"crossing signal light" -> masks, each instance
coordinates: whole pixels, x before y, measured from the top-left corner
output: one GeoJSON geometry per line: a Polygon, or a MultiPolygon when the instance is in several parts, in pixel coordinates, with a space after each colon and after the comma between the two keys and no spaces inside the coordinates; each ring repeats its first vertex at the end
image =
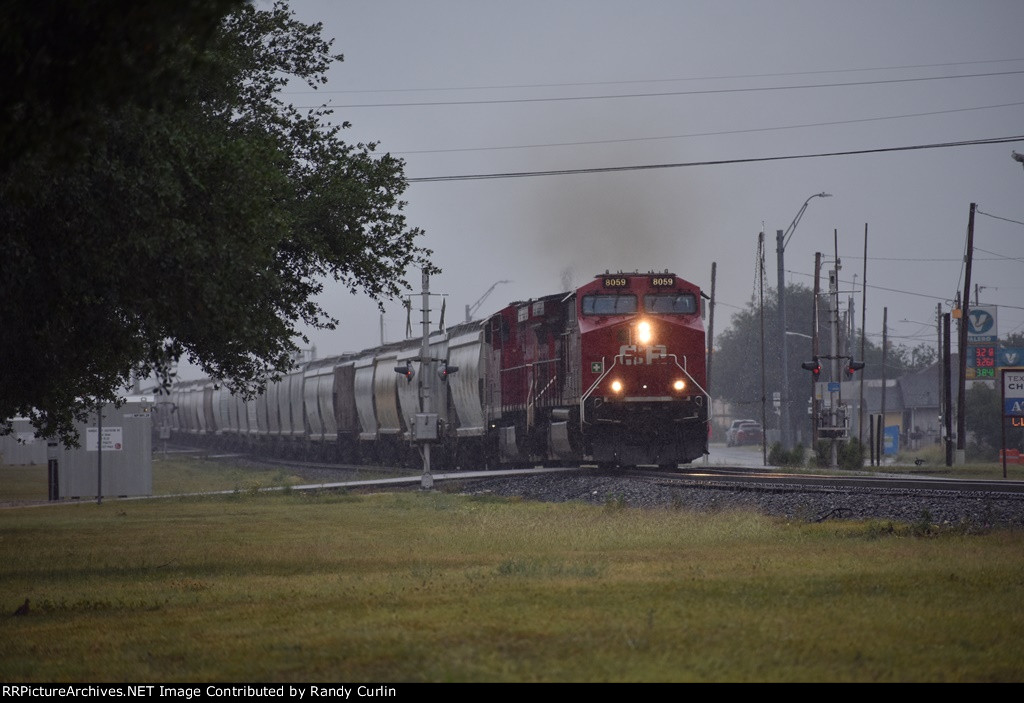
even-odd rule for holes
{"type": "Polygon", "coordinates": [[[802,362],[801,366],[803,369],[808,370],[812,372],[813,379],[816,380],[819,378],[821,369],[820,364],[816,356],[813,361],[809,362],[802,362]]]}
{"type": "Polygon", "coordinates": [[[459,370],[459,366],[453,366],[446,363],[442,363],[439,368],[438,373],[442,381],[448,380],[449,375],[455,373],[459,370]]]}
{"type": "Polygon", "coordinates": [[[847,378],[851,378],[855,372],[863,369],[865,364],[862,362],[858,362],[851,359],[847,366],[846,372],[847,378]]]}
{"type": "Polygon", "coordinates": [[[414,372],[411,361],[408,361],[405,366],[398,366],[394,367],[395,372],[399,374],[404,376],[407,382],[411,383],[414,375],[414,372]]]}

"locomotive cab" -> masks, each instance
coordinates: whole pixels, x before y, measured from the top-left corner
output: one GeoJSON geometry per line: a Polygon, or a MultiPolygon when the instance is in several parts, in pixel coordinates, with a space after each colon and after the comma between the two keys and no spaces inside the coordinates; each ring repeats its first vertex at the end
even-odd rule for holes
{"type": "Polygon", "coordinates": [[[584,392],[580,401],[579,421],[587,456],[601,464],[654,464],[668,466],[691,461],[706,453],[709,398],[706,390],[705,339],[700,309],[700,289],[668,272],[664,273],[604,274],[578,291],[581,362],[584,392]]]}

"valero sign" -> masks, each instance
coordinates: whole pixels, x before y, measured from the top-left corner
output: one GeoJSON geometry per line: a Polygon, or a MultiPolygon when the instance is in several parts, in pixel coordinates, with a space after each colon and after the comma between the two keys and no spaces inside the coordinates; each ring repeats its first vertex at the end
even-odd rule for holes
{"type": "Polygon", "coordinates": [[[980,344],[997,342],[997,306],[979,306],[970,308],[967,319],[968,329],[968,344],[980,344]]]}

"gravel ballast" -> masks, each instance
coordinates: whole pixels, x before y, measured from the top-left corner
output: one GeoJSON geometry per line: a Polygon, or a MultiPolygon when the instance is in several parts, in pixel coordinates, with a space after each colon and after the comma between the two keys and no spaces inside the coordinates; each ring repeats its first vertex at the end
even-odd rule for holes
{"type": "Polygon", "coordinates": [[[699,511],[750,509],[768,515],[806,521],[821,521],[830,519],[883,520],[910,523],[957,524],[980,528],[1001,527],[1024,527],[1024,495],[976,491],[968,492],[905,488],[815,487],[776,483],[738,484],[701,480],[682,483],[623,475],[541,474],[537,475],[477,480],[462,487],[466,493],[518,496],[528,500],[556,502],[575,501],[620,507],[681,509],[699,511]]]}

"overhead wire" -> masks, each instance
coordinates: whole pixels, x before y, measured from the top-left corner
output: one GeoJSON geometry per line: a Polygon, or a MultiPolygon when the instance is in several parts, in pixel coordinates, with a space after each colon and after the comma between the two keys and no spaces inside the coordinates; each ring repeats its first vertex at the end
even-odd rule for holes
{"type": "Polygon", "coordinates": [[[690,133],[686,134],[599,140],[588,140],[568,142],[552,142],[536,144],[488,146],[482,147],[467,147],[444,149],[417,149],[393,151],[395,155],[475,152],[597,145],[630,143],[712,136],[721,136],[841,125],[912,118],[1009,107],[1024,106],[1024,101],[1009,103],[896,115],[872,117],[768,127],[690,133]]]}
{"type": "MultiPolygon", "coordinates": [[[[874,284],[867,284],[867,288],[917,297],[922,297],[945,303],[952,303],[954,299],[948,296],[938,296],[899,289],[881,286],[874,284]]],[[[813,278],[813,274],[800,271],[786,269],[788,274],[809,278],[813,278]]],[[[990,304],[1005,308],[1019,310],[1024,310],[1024,306],[996,303],[990,304]]],[[[841,280],[840,282],[846,284],[853,284],[848,280],[841,280]]]]}
{"type": "Polygon", "coordinates": [[[986,261],[1013,261],[1024,262],[1024,258],[1005,255],[1001,255],[997,253],[975,246],[975,251],[981,251],[999,258],[995,259],[986,259],[986,261]]]}
{"type": "Polygon", "coordinates": [[[1024,74],[1024,70],[966,74],[955,76],[935,76],[831,83],[797,84],[778,86],[764,86],[737,88],[724,88],[678,91],[615,94],[580,96],[566,96],[472,100],[372,103],[330,104],[296,106],[302,108],[317,108],[322,107],[351,109],[393,107],[428,107],[540,103],[551,102],[573,102],[599,100],[612,100],[661,97],[728,94],[828,88],[902,84],[986,77],[992,77],[1024,74]]]}
{"type": "MultiPolygon", "coordinates": [[[[875,284],[867,284],[866,288],[890,292],[904,294],[912,296],[921,297],[944,302],[949,302],[951,299],[947,296],[939,296],[880,286],[875,284]]],[[[788,270],[787,268],[787,273],[808,278],[813,278],[813,274],[800,271],[788,270]]],[[[853,282],[842,279],[840,282],[845,284],[853,282]]]]}
{"type": "Polygon", "coordinates": [[[995,219],[1016,224],[1024,226],[1024,222],[1019,221],[1004,217],[993,215],[989,213],[982,212],[980,208],[976,208],[976,213],[995,219]]]}
{"type": "Polygon", "coordinates": [[[658,164],[648,164],[625,166],[490,173],[406,178],[408,183],[443,182],[518,178],[563,175],[574,175],[679,168],[701,166],[728,165],[814,158],[859,155],[907,151],[1007,143],[1024,141],[1024,134],[1010,137],[987,138],[938,143],[828,152],[734,159],[726,159],[658,164]]]}
{"type": "Polygon", "coordinates": [[[320,93],[341,94],[373,93],[424,92],[446,92],[466,90],[489,90],[566,87],[609,85],[623,85],[643,83],[657,83],[760,78],[829,74],[932,68],[1000,63],[1024,62],[1024,58],[1012,58],[953,62],[845,69],[822,69],[807,71],[763,73],[759,74],[737,74],[713,76],[697,76],[670,78],[640,79],[609,81],[573,82],[469,86],[429,87],[412,88],[309,90],[285,91],[286,94],[316,94],[320,93]]]}

